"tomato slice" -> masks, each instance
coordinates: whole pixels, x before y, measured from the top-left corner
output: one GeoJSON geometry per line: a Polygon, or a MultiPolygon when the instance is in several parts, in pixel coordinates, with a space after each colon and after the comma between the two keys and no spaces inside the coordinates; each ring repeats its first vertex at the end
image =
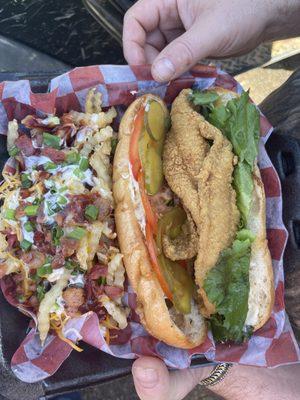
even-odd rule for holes
{"type": "Polygon", "coordinates": [[[132,167],[132,171],[133,175],[136,180],[138,179],[138,174],[141,168],[141,161],[139,155],[138,144],[140,135],[142,131],[144,122],[144,118],[145,108],[142,106],[138,111],[135,117],[133,125],[133,131],[131,136],[129,154],[129,159],[132,167]]]}
{"type": "Polygon", "coordinates": [[[142,171],[140,171],[138,175],[138,182],[140,190],[140,193],[143,205],[145,210],[146,216],[146,220],[149,224],[154,234],[155,233],[156,235],[157,229],[157,225],[158,219],[156,214],[153,210],[150,203],[148,196],[145,190],[144,179],[144,175],[142,171]]]}
{"type": "Polygon", "coordinates": [[[156,244],[153,237],[153,232],[148,224],[146,224],[146,242],[150,257],[152,266],[155,272],[161,287],[168,299],[172,300],[172,294],[164,277],[159,264],[157,257],[156,248],[156,244]]]}

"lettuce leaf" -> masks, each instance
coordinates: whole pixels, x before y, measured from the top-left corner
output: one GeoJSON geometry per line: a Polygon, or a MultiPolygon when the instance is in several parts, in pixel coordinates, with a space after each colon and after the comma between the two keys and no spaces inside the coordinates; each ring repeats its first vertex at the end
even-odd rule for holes
{"type": "Polygon", "coordinates": [[[218,262],[208,273],[203,286],[210,302],[216,305],[216,314],[213,315],[210,321],[212,332],[216,341],[229,341],[242,342],[247,336],[252,328],[245,330],[244,327],[248,309],[249,281],[249,268],[251,249],[251,244],[254,239],[253,234],[248,230],[244,229],[239,231],[231,247],[222,252],[218,262]]]}
{"type": "Polygon", "coordinates": [[[259,113],[254,104],[250,103],[248,92],[243,92],[240,96],[229,101],[224,105],[221,101],[217,101],[220,96],[213,92],[194,92],[191,98],[194,104],[202,106],[201,111],[210,123],[220,129],[232,144],[233,148],[234,154],[238,156],[238,164],[235,169],[233,184],[237,194],[237,206],[241,213],[242,220],[244,225],[246,224],[250,209],[253,186],[252,174],[255,160],[258,153],[258,145],[260,133],[260,122],[259,113]]]}

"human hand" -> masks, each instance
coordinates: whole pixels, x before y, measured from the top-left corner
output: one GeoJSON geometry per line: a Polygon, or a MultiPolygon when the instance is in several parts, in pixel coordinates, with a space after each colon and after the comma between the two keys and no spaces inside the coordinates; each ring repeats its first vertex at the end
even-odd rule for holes
{"type": "Polygon", "coordinates": [[[167,81],[175,78],[186,71],[200,60],[208,57],[219,58],[239,55],[250,51],[263,41],[295,35],[300,32],[300,0],[294,0],[187,0],[140,0],[125,13],[123,36],[124,55],[129,64],[152,64],[152,76],[158,81],[167,81]]]}
{"type": "MultiPolygon", "coordinates": [[[[271,369],[241,366],[233,366],[229,371],[224,380],[209,388],[218,395],[230,400],[239,400],[244,398],[248,400],[294,400],[299,397],[300,389],[300,382],[299,378],[300,370],[300,364],[271,369]]],[[[203,379],[207,377],[212,371],[212,367],[194,368],[169,372],[167,368],[163,362],[156,358],[148,357],[142,357],[134,362],[132,370],[136,390],[141,400],[181,400],[203,379]]]]}

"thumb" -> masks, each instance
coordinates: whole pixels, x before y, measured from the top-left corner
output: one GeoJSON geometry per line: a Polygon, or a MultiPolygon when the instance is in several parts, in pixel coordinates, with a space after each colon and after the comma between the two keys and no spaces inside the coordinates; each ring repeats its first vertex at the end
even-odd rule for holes
{"type": "Polygon", "coordinates": [[[194,23],[190,29],[173,41],[161,51],[154,61],[152,67],[152,74],[154,79],[160,82],[166,82],[179,76],[188,70],[198,62],[213,53],[219,44],[218,39],[220,33],[217,29],[212,30],[212,26],[209,26],[210,19],[203,16],[194,23]]]}
{"type": "Polygon", "coordinates": [[[149,357],[142,357],[134,362],[132,369],[133,377],[136,390],[141,400],[182,400],[203,378],[208,376],[211,371],[211,367],[198,368],[181,370],[169,372],[164,363],[160,359],[149,357]]]}

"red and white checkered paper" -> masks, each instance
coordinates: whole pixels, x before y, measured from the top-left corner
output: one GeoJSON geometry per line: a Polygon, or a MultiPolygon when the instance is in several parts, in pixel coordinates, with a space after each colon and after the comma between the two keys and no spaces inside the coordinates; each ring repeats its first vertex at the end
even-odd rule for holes
{"type": "MultiPolygon", "coordinates": [[[[270,320],[245,343],[240,345],[232,344],[219,344],[215,345],[210,334],[203,345],[188,351],[171,347],[149,336],[142,327],[135,311],[135,296],[129,286],[124,299],[131,309],[130,323],[124,331],[119,331],[108,347],[100,330],[96,314],[91,312],[67,322],[64,333],[72,340],[80,339],[103,351],[120,358],[133,358],[143,355],[151,355],[159,357],[169,366],[175,368],[185,368],[189,366],[193,354],[204,354],[208,360],[223,361],[256,366],[273,367],[300,361],[299,349],[287,317],[284,304],[283,254],[287,238],[287,232],[282,221],[282,202],[280,182],[276,172],[266,152],[264,145],[273,128],[262,114],[261,119],[261,136],[259,156],[259,164],[266,194],[267,216],[267,232],[270,251],[272,256],[276,290],[275,303],[270,320]]],[[[31,93],[29,81],[4,82],[0,84],[0,133],[5,135],[7,130],[7,122],[14,118],[21,119],[30,113],[37,113],[42,116],[46,113],[55,113],[59,115],[70,110],[83,110],[87,91],[93,86],[103,95],[104,106],[116,106],[120,117],[126,108],[136,97],[149,92],[160,95],[169,105],[182,88],[192,87],[202,89],[215,85],[241,92],[242,88],[231,76],[215,67],[198,65],[188,73],[165,86],[152,80],[149,66],[122,66],[102,65],[77,68],[51,80],[49,93],[43,94],[31,93]]],[[[43,349],[36,332],[33,327],[14,355],[11,362],[12,370],[18,378],[26,382],[35,382],[48,377],[55,372],[72,351],[71,347],[54,335],[49,335],[43,349]]],[[[4,295],[10,303],[9,289],[3,279],[1,284],[4,295]]]]}

